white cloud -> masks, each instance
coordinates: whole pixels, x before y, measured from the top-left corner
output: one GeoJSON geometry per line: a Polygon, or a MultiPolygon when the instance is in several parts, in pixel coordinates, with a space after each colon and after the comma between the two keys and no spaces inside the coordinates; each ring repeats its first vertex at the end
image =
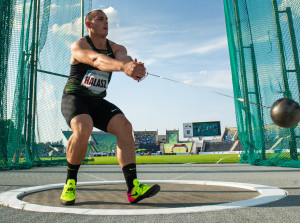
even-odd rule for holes
{"type": "Polygon", "coordinates": [[[200,75],[209,73],[206,71],[208,70],[201,70],[199,73],[200,75]]]}
{"type": "MultiPolygon", "coordinates": [[[[147,58],[149,59],[146,59],[142,61],[145,65],[149,66],[156,63],[157,61],[158,60],[151,58],[147,58]]],[[[139,58],[141,57],[137,55],[139,54],[135,54],[137,58],[139,58]]]]}
{"type": "Polygon", "coordinates": [[[164,60],[171,59],[177,57],[185,57],[191,55],[207,55],[223,49],[226,50],[228,45],[226,36],[221,36],[213,38],[208,41],[207,38],[203,37],[203,42],[202,39],[193,40],[192,42],[186,41],[181,41],[181,39],[174,40],[170,39],[166,42],[165,40],[160,40],[166,38],[163,36],[173,35],[175,36],[184,32],[189,33],[189,30],[170,30],[162,29],[152,24],[141,27],[137,26],[125,27],[114,28],[109,30],[108,38],[119,44],[124,45],[127,49],[129,55],[139,58],[148,65],[152,65],[159,61],[164,60]],[[177,50],[179,49],[185,49],[183,50],[177,50]]]}
{"type": "Polygon", "coordinates": [[[198,47],[192,47],[194,48],[190,50],[185,53],[186,54],[206,54],[217,50],[220,49],[227,47],[228,43],[227,41],[227,37],[222,37],[224,38],[219,38],[207,43],[202,45],[198,47]]]}
{"type": "MultiPolygon", "coordinates": [[[[54,24],[50,29],[53,33],[76,36],[76,37],[80,37],[81,33],[81,28],[82,24],[81,21],[81,17],[77,17],[77,18],[72,21],[73,22],[63,24],[63,25],[54,24]]],[[[107,17],[108,15],[109,23],[115,23],[117,27],[118,25],[119,27],[119,19],[117,9],[116,11],[113,7],[109,7],[105,9],[102,10],[106,13],[107,17]]],[[[74,7],[77,6],[75,3],[74,7]]]]}
{"type": "Polygon", "coordinates": [[[44,81],[38,92],[37,97],[38,102],[39,102],[45,105],[46,106],[39,106],[39,109],[47,111],[54,110],[56,110],[60,108],[60,101],[56,100],[54,86],[45,81],[44,81]],[[45,102],[46,104],[46,105],[44,104],[45,102]]]}
{"type": "Polygon", "coordinates": [[[51,28],[51,32],[58,34],[63,34],[67,35],[78,36],[78,38],[81,34],[81,18],[79,17],[75,19],[70,23],[66,23],[60,26],[58,24],[54,24],[51,28]]]}
{"type": "Polygon", "coordinates": [[[184,84],[191,84],[192,80],[190,79],[188,80],[183,81],[184,84]]]}
{"type": "Polygon", "coordinates": [[[178,78],[183,79],[183,83],[193,85],[198,87],[224,89],[229,90],[227,89],[232,89],[232,84],[231,71],[229,70],[212,70],[206,71],[208,70],[203,70],[197,73],[188,73],[184,75],[180,74],[180,77],[178,74],[178,78]]]}
{"type": "Polygon", "coordinates": [[[61,129],[66,128],[65,121],[64,121],[60,111],[61,104],[60,97],[59,100],[56,96],[58,87],[46,81],[44,81],[39,85],[39,89],[37,95],[37,122],[39,134],[39,138],[40,142],[53,141],[57,141],[62,139],[61,133],[61,129]],[[47,127],[51,126],[51,128],[47,127]]]}
{"type": "Polygon", "coordinates": [[[115,23],[117,27],[119,27],[120,21],[117,10],[116,9],[112,7],[108,7],[108,8],[103,9],[103,11],[106,15],[108,18],[109,24],[113,24],[115,23]]]}
{"type": "Polygon", "coordinates": [[[185,56],[192,55],[196,54],[201,55],[209,54],[213,52],[218,50],[227,48],[227,40],[227,37],[217,38],[211,41],[199,43],[193,43],[193,44],[185,42],[180,41],[162,45],[160,47],[154,48],[149,49],[151,55],[155,58],[167,59],[176,57],[181,56],[185,56]],[[183,51],[177,49],[179,49],[186,49],[183,51]]]}
{"type": "Polygon", "coordinates": [[[117,28],[111,28],[109,31],[109,33],[108,38],[112,40],[117,43],[127,46],[129,44],[134,44],[143,40],[147,35],[147,29],[142,27],[121,27],[117,28]]]}
{"type": "MultiPolygon", "coordinates": [[[[201,85],[214,88],[227,89],[232,89],[232,80],[231,71],[229,70],[214,70],[212,71],[211,71],[206,74],[202,84],[201,85]]],[[[202,77],[201,80],[203,79],[202,77]]]]}

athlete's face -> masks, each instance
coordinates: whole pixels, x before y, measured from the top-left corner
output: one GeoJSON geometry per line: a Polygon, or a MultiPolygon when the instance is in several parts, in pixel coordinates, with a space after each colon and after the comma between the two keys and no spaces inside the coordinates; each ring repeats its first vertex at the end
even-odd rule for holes
{"type": "Polygon", "coordinates": [[[98,11],[100,12],[96,12],[95,16],[91,22],[89,24],[90,28],[95,34],[99,35],[104,36],[106,37],[108,34],[108,19],[104,12],[98,11]]]}

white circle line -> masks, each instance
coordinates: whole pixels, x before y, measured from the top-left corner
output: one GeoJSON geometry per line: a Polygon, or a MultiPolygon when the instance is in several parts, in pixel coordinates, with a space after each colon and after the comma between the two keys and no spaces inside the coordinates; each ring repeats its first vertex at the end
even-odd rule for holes
{"type": "MultiPolygon", "coordinates": [[[[279,188],[266,186],[262,185],[241,183],[232,182],[210,181],[177,180],[143,180],[142,183],[160,183],[183,184],[209,185],[214,186],[221,186],[241,188],[256,191],[260,193],[259,196],[249,199],[235,202],[212,205],[188,207],[153,209],[94,209],[74,208],[47,206],[29,203],[18,199],[22,196],[32,193],[57,188],[61,188],[65,185],[63,183],[38,186],[16,189],[0,193],[0,205],[23,210],[39,212],[64,213],[68,213],[88,215],[142,215],[165,214],[192,213],[198,212],[215,211],[228,209],[248,207],[269,203],[283,198],[287,196],[287,192],[279,188]]],[[[124,184],[124,181],[94,181],[92,182],[81,182],[76,185],[78,186],[108,185],[124,184]]]]}

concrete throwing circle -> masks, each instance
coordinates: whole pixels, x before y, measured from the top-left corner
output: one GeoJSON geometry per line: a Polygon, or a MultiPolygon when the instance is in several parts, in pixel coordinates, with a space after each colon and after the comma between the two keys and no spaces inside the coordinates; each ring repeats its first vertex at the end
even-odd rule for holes
{"type": "MultiPolygon", "coordinates": [[[[260,195],[250,199],[228,203],[225,203],[213,205],[208,205],[187,207],[173,208],[149,209],[98,209],[76,208],[60,207],[39,205],[26,202],[20,199],[21,198],[29,194],[57,188],[61,188],[65,185],[63,183],[23,188],[0,193],[0,205],[1,205],[17,209],[40,212],[68,213],[90,215],[141,215],[164,214],[193,213],[199,212],[214,211],[236,208],[239,208],[253,206],[269,203],[283,198],[287,196],[287,192],[278,188],[261,185],[230,182],[210,181],[175,180],[143,180],[142,183],[179,184],[188,184],[212,186],[218,186],[240,188],[258,192],[260,195]]],[[[81,182],[77,184],[78,187],[83,186],[108,185],[113,185],[124,184],[124,181],[95,181],[93,182],[81,182]]]]}

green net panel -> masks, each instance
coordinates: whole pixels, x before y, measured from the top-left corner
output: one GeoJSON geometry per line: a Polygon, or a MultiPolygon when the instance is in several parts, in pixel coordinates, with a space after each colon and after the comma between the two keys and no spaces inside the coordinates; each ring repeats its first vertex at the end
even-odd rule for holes
{"type": "MultiPolygon", "coordinates": [[[[234,90],[234,96],[253,103],[270,107],[277,99],[285,97],[293,99],[299,103],[300,81],[300,70],[298,53],[300,48],[300,1],[290,0],[224,0],[224,4],[228,39],[232,72],[232,78],[234,90]]],[[[300,125],[289,129],[277,127],[270,118],[270,109],[252,104],[235,100],[235,104],[237,125],[239,134],[243,147],[240,162],[256,165],[264,165],[268,166],[273,165],[293,167],[300,167],[300,163],[298,157],[298,152],[300,145],[300,125]]]]}
{"type": "Polygon", "coordinates": [[[0,47],[1,51],[0,56],[0,111],[0,164],[1,166],[7,163],[9,158],[6,149],[7,145],[8,131],[10,125],[10,121],[7,117],[7,101],[8,103],[7,96],[8,93],[7,88],[7,80],[8,72],[7,74],[9,54],[11,45],[12,33],[12,27],[14,18],[14,14],[15,10],[14,9],[15,1],[11,1],[7,0],[8,1],[1,1],[0,6],[0,47]]]}
{"type": "Polygon", "coordinates": [[[63,88],[69,75],[70,47],[71,43],[83,36],[82,27],[82,16],[92,9],[92,0],[74,0],[70,1],[58,0],[6,0],[0,2],[0,30],[1,34],[0,45],[0,145],[0,169],[21,168],[29,168],[33,166],[42,166],[62,164],[66,164],[65,153],[66,139],[61,131],[69,129],[60,111],[60,106],[63,88]]]}

